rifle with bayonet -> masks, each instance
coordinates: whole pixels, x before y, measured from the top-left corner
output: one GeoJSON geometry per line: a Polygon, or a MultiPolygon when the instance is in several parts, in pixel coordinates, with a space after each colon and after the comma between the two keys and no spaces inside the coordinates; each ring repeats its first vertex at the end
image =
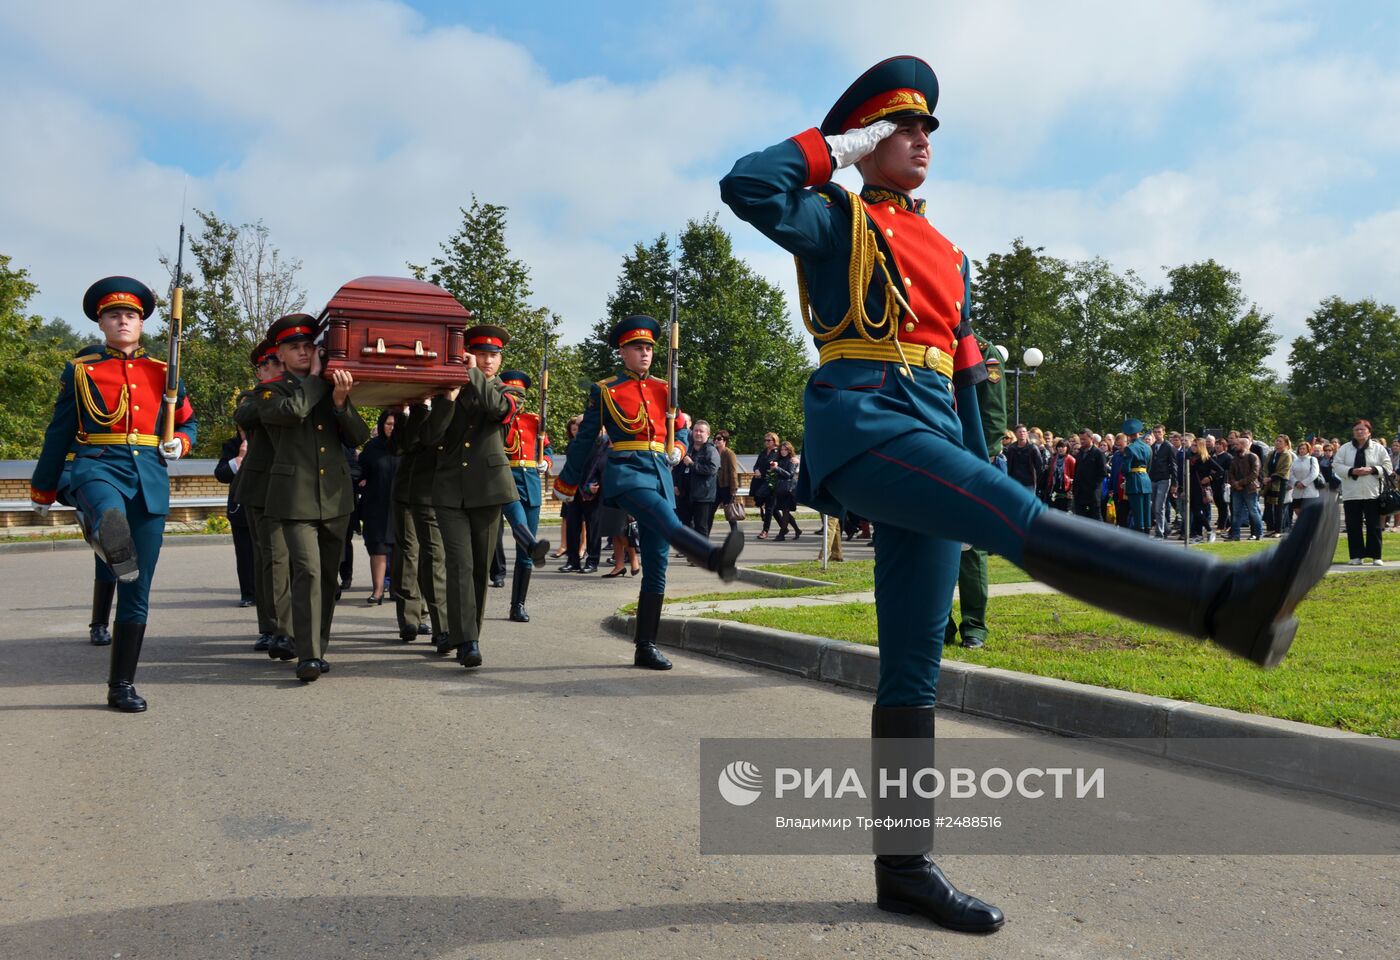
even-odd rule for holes
{"type": "Polygon", "coordinates": [[[540,396],[535,461],[542,465],[545,461],[547,401],[549,385],[549,338],[545,337],[545,341],[540,374],[540,396]]]}
{"type": "Polygon", "coordinates": [[[180,377],[179,372],[183,314],[183,253],[185,238],[185,226],[182,213],[179,235],[177,259],[171,295],[168,324],[167,373],[163,397],[164,413],[160,437],[162,442],[169,443],[173,438],[175,429],[180,377]]]}
{"type": "Polygon", "coordinates": [[[667,439],[666,453],[669,458],[675,445],[676,423],[679,410],[679,335],[678,312],[678,271],[672,270],[672,294],[670,312],[668,371],[667,439]]]}

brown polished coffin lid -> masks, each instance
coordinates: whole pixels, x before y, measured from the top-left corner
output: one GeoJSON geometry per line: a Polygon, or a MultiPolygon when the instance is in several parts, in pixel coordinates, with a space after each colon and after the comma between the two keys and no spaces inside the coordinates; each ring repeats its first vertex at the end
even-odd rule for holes
{"type": "Polygon", "coordinates": [[[467,382],[465,333],[473,317],[450,293],[428,282],[409,278],[372,276],[355,279],[341,287],[318,318],[320,340],[326,351],[325,376],[339,369],[349,370],[356,379],[350,397],[359,406],[396,406],[461,385],[467,382]]]}

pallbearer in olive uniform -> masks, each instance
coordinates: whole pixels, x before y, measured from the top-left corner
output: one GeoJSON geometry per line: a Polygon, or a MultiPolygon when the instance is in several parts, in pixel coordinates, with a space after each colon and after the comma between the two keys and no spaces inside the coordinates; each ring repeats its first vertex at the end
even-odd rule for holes
{"type": "Polygon", "coordinates": [[[74,453],[65,488],[83,523],[84,535],[119,582],[108,685],[108,705],[125,712],[141,712],[148,706],[133,687],[146,627],[150,586],[159,556],[169,501],[167,462],[188,454],[197,434],[193,409],[180,382],[174,406],[162,402],[167,373],[166,363],[147,356],[140,343],[144,320],[155,310],[155,295],[146,285],[128,277],[110,277],[93,284],[83,298],[84,313],[101,326],[106,346],[101,354],[86,354],[71,361],[61,375],[58,399],[31,482],[31,500],[36,511],[44,515],[57,498],[68,455],[74,453]],[[175,432],[169,444],[158,439],[167,410],[173,410],[175,432]]]}
{"type": "MultiPolygon", "coordinates": [[[[505,447],[519,499],[505,506],[504,514],[516,541],[516,559],[514,568],[509,619],[516,622],[529,622],[529,617],[525,607],[532,571],[536,561],[542,562],[551,542],[537,540],[543,488],[542,480],[552,465],[552,450],[548,436],[539,437],[539,414],[520,410],[506,428],[505,447]]],[[[523,371],[511,370],[500,374],[504,386],[517,389],[523,397],[531,385],[531,378],[523,371]]]]}
{"type": "Polygon", "coordinates": [[[1124,484],[1130,508],[1130,527],[1145,534],[1150,530],[1151,483],[1149,472],[1152,454],[1151,447],[1141,439],[1143,423],[1136,419],[1128,419],[1123,423],[1121,431],[1129,438],[1125,451],[1125,475],[1124,484]]]}
{"type": "MultiPolygon", "coordinates": [[[[275,525],[266,521],[266,503],[270,472],[275,453],[271,437],[258,416],[258,387],[241,393],[234,415],[235,423],[243,429],[247,442],[247,450],[235,480],[235,497],[247,516],[254,547],[254,573],[259,635],[254,644],[254,651],[267,651],[270,657],[286,660],[296,655],[291,636],[292,624],[289,563],[284,539],[274,535],[275,525]]],[[[261,383],[281,380],[284,373],[275,344],[265,340],[252,350],[250,357],[261,383]]]]}
{"type": "MultiPolygon", "coordinates": [[[[1268,666],[1282,658],[1297,627],[1292,608],[1327,569],[1338,528],[1334,502],[1321,500],[1297,523],[1286,546],[1235,565],[1221,564],[1198,553],[1164,548],[1106,525],[1052,510],[989,462],[975,387],[988,374],[969,324],[969,259],[926,220],[924,202],[909,195],[927,179],[938,84],[931,67],[915,57],[895,57],[870,69],[841,96],[821,125],[740,160],[720,184],[722,200],[737,214],[796,257],[803,318],[819,349],[820,365],[807,384],[804,399],[806,441],[797,499],[828,514],[848,509],[876,523],[876,580],[880,674],[871,727],[877,754],[897,740],[931,754],[939,667],[961,542],[999,553],[1050,586],[1117,613],[1204,638],[1268,666]],[[865,188],[854,193],[831,181],[834,170],[857,163],[865,188]]],[[[876,831],[876,890],[881,908],[924,916],[958,930],[991,931],[1003,924],[1002,911],[954,889],[928,856],[933,831],[876,831]]],[[[880,797],[875,817],[927,818],[928,807],[880,797]]]]}
{"type": "Polygon", "coordinates": [[[674,446],[666,450],[669,383],[650,374],[659,323],[649,316],[633,315],[618,322],[611,331],[610,344],[621,353],[626,371],[591,386],[582,423],[568,450],[566,463],[553,488],[556,498],[570,501],[577,491],[601,425],[612,440],[602,484],[604,503],[635,516],[641,531],[642,580],[636,619],[634,665],[663,671],[673,666],[655,645],[665,590],[669,544],[697,565],[720,575],[726,582],[735,578],[735,563],[744,543],[742,533],[732,529],[723,544],[715,545],[693,529],[683,526],[676,515],[671,469],[685,454],[688,439],[684,430],[676,432],[674,446]]]}
{"type": "MultiPolygon", "coordinates": [[[[440,526],[433,500],[433,491],[439,459],[436,446],[423,442],[421,435],[430,413],[430,405],[426,402],[412,405],[405,420],[394,432],[391,449],[402,450],[401,466],[408,463],[407,497],[414,538],[417,545],[417,593],[421,598],[420,609],[426,608],[430,621],[430,634],[435,644],[442,645],[448,641],[446,554],[440,526]]],[[[399,625],[401,640],[409,641],[407,605],[399,625]]]]}
{"type": "Polygon", "coordinates": [[[490,555],[496,543],[503,507],[518,498],[503,442],[504,428],[515,415],[519,398],[517,390],[505,388],[496,374],[500,364],[500,350],[510,338],[501,327],[482,324],[466,331],[470,367],[467,384],[435,400],[419,436],[437,452],[437,465],[432,480],[433,503],[441,529],[446,559],[448,638],[436,644],[441,655],[456,650],[458,662],[469,668],[481,666],[480,635],[487,593],[486,581],[490,555]]]}
{"type": "MultiPolygon", "coordinates": [[[[986,621],[989,589],[987,551],[964,543],[960,557],[958,581],[958,606],[963,647],[971,648],[982,647],[987,640],[988,630],[986,621]]],[[[1001,438],[1006,428],[1006,400],[1000,352],[991,344],[978,336],[977,342],[987,370],[987,377],[976,385],[978,404],[989,461],[994,461],[996,454],[1000,452],[1001,438]]],[[[956,643],[960,624],[950,615],[945,633],[945,643],[956,643]]]]}
{"type": "Polygon", "coordinates": [[[303,682],[313,682],[330,669],[325,657],[334,612],[337,576],[354,501],[350,475],[342,443],[357,447],[367,441],[370,431],[348,398],[354,380],[348,370],[333,371],[334,385],[322,377],[322,357],[314,342],[315,319],[304,313],[282,317],[269,328],[267,339],[275,344],[285,372],[282,378],[260,386],[254,401],[258,418],[270,435],[275,452],[269,471],[265,516],[286,548],[289,561],[293,635],[298,662],[295,675],[303,682]]]}
{"type": "Polygon", "coordinates": [[[393,588],[399,636],[403,642],[412,642],[418,635],[431,635],[431,629],[423,622],[428,613],[420,580],[420,548],[413,513],[411,494],[416,461],[409,451],[411,444],[407,429],[412,409],[405,404],[398,412],[396,427],[388,439],[389,454],[400,457],[391,488],[391,516],[395,542],[390,574],[393,588]]]}

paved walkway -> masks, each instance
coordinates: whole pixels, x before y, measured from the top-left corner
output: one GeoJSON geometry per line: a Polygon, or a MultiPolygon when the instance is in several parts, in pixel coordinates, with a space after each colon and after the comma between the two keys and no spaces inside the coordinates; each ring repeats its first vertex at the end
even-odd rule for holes
{"type": "MultiPolygon", "coordinates": [[[[870,722],[867,696],[683,653],[670,674],[632,670],[629,646],[599,626],[603,617],[635,596],[637,582],[559,574],[555,565],[536,574],[528,626],[504,622],[506,591],[491,591],[482,669],[472,673],[394,640],[391,608],[364,605],[365,557],[356,557],[360,580],[338,609],[330,675],[309,687],[293,681],[289,667],[251,653],[252,613],[236,607],[230,545],[168,546],[157,574],[153,618],[138,685],[153,707],[143,716],[116,715],[102,707],[107,654],[85,641],[92,560],[81,551],[0,555],[0,811],[0,958],[174,958],[343,958],[744,957],[1232,958],[1393,957],[1397,940],[1396,857],[947,857],[943,865],[960,884],[997,902],[1010,918],[1004,931],[988,939],[962,936],[874,909],[867,857],[708,857],[698,854],[697,768],[700,737],[862,735],[870,722]]],[[[1038,735],[955,716],[940,720],[939,736],[1038,735]]],[[[806,537],[794,544],[751,544],[749,562],[811,557],[817,546],[806,537]]],[[[673,576],[678,592],[714,591],[714,578],[681,565],[673,576]]]]}

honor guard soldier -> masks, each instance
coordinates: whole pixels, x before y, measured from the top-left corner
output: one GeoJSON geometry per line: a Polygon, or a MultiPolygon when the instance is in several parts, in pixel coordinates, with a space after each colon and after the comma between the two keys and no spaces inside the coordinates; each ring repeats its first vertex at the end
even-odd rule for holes
{"type": "MultiPolygon", "coordinates": [[[[963,543],[959,564],[958,587],[958,604],[962,644],[966,648],[984,647],[988,634],[986,621],[989,589],[987,551],[963,543]]],[[[992,344],[978,337],[977,342],[987,370],[987,377],[976,385],[978,405],[989,461],[994,461],[1006,426],[1006,400],[1000,353],[992,344]]],[[[945,636],[945,644],[957,643],[959,625],[950,614],[945,636]]]]}
{"type": "Polygon", "coordinates": [[[144,321],[155,309],[155,295],[147,286],[129,277],[109,277],[90,286],[83,299],[84,314],[99,324],[105,338],[104,351],[76,356],[62,372],[58,399],[31,482],[31,500],[36,511],[45,515],[56,499],[68,454],[74,452],[65,492],[79,514],[85,537],[118,582],[108,688],[108,705],[124,712],[142,712],[148,707],[133,686],[146,626],[150,587],[159,556],[169,504],[168,462],[188,454],[197,434],[194,412],[181,382],[173,406],[163,401],[167,371],[165,363],[148,356],[140,344],[144,321]],[[163,444],[159,438],[166,416],[174,415],[173,440],[163,444]]]}
{"type": "MultiPolygon", "coordinates": [[[[258,387],[241,393],[233,417],[247,439],[247,450],[236,476],[234,496],[246,514],[254,547],[254,582],[259,634],[254,644],[254,651],[265,651],[274,659],[290,659],[296,655],[290,633],[292,629],[289,562],[284,540],[275,534],[276,525],[266,520],[266,506],[270,472],[276,450],[267,428],[258,416],[258,387]]],[[[265,339],[252,350],[250,358],[261,384],[282,380],[284,372],[276,344],[265,339]]]]}
{"type": "Polygon", "coordinates": [[[367,441],[370,431],[349,399],[353,378],[348,370],[333,371],[333,384],[322,377],[323,357],[314,341],[315,319],[306,314],[290,314],[271,325],[266,339],[275,345],[284,369],[282,377],[259,386],[254,402],[256,414],[272,440],[274,455],[269,471],[264,517],[287,550],[290,582],[292,632],[297,660],[296,677],[306,684],[331,669],[324,659],[334,613],[337,576],[354,501],[350,473],[342,443],[357,447],[367,441]]]}
{"type": "MultiPolygon", "coordinates": [[[[550,545],[549,541],[537,541],[543,487],[542,479],[552,466],[552,450],[548,436],[539,436],[539,414],[520,410],[508,426],[505,439],[505,447],[519,499],[505,506],[504,515],[517,541],[516,560],[513,573],[509,620],[517,622],[530,622],[525,605],[536,555],[542,560],[550,545]]],[[[518,390],[523,397],[531,385],[531,378],[523,371],[511,370],[500,374],[503,385],[518,390]]]]}
{"type": "Polygon", "coordinates": [[[649,316],[633,315],[618,322],[611,331],[610,342],[621,354],[625,371],[591,386],[581,426],[570,446],[562,474],[554,481],[554,495],[565,502],[575,496],[601,423],[612,441],[601,487],[606,505],[629,512],[638,522],[641,535],[642,580],[636,618],[634,665],[663,671],[673,666],[655,644],[664,597],[669,543],[699,567],[718,573],[726,582],[735,578],[735,563],[744,543],[741,532],[732,529],[722,545],[714,545],[700,533],[682,525],[676,514],[671,468],[680,462],[687,448],[684,430],[676,434],[673,448],[666,450],[669,383],[650,374],[659,323],[649,316]]]}
{"type": "Polygon", "coordinates": [[[469,362],[468,383],[435,400],[419,434],[421,442],[434,448],[438,459],[432,481],[432,496],[445,550],[448,637],[436,645],[441,656],[456,649],[458,662],[469,669],[482,665],[480,642],[487,590],[486,581],[491,551],[495,546],[504,507],[518,498],[503,442],[505,427],[515,415],[519,398],[515,390],[504,387],[497,374],[508,333],[497,325],[481,324],[466,331],[469,362]]]}
{"type": "Polygon", "coordinates": [[[1150,513],[1152,484],[1149,474],[1152,452],[1151,448],[1140,436],[1143,430],[1143,423],[1136,419],[1126,419],[1120,431],[1128,437],[1128,443],[1125,449],[1125,468],[1127,472],[1124,482],[1130,509],[1130,524],[1132,528],[1145,534],[1149,533],[1151,525],[1150,513]]]}
{"type": "MultiPolygon", "coordinates": [[[[829,515],[846,508],[876,523],[876,592],[880,673],[872,722],[876,758],[897,739],[931,757],[937,679],[961,542],[998,553],[1054,588],[1117,613],[1215,642],[1260,664],[1273,665],[1285,654],[1296,627],[1292,609],[1327,568],[1336,538],[1336,504],[1320,500],[1281,548],[1231,566],[1192,552],[1166,549],[1108,526],[1047,508],[1031,492],[993,467],[988,458],[975,387],[988,374],[969,324],[969,258],[926,219],[924,203],[911,195],[927,178],[938,85],[932,68],[913,56],[888,59],[867,71],[840,97],[821,125],[739,160],[720,185],[724,203],[796,258],[801,312],[821,357],[804,393],[806,443],[797,499],[829,515]],[[830,179],[837,169],[857,164],[865,187],[852,193],[830,179]]],[[[919,914],[957,930],[992,931],[1004,923],[1001,910],[956,890],[929,857],[933,831],[876,831],[877,904],[886,910],[919,914]]],[[[925,800],[877,798],[875,815],[902,821],[932,816],[925,800]]]]}

